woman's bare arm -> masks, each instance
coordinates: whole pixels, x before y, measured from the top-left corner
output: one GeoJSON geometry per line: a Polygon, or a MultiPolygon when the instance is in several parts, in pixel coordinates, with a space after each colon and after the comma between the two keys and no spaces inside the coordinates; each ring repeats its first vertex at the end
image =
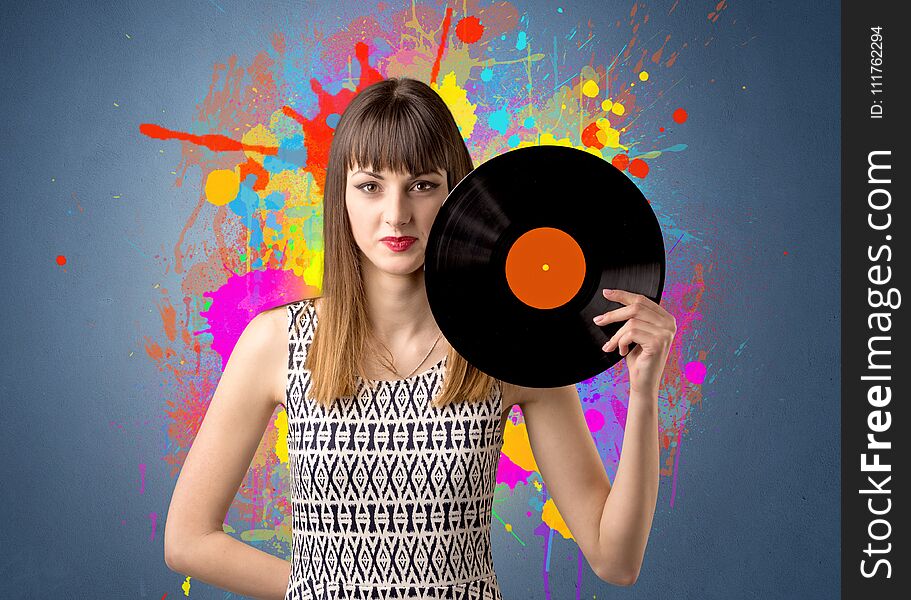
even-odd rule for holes
{"type": "Polygon", "coordinates": [[[235,593],[256,598],[281,600],[286,590],[291,567],[289,562],[233,538],[223,531],[224,519],[262,439],[266,427],[279,401],[276,368],[287,366],[287,334],[284,306],[257,315],[246,327],[232,352],[176,483],[167,517],[164,538],[166,564],[173,570],[235,593]]]}
{"type": "Polygon", "coordinates": [[[554,388],[530,388],[514,386],[523,414],[534,459],[558,511],[593,570],[603,580],[617,585],[628,586],[634,584],[639,574],[655,510],[659,483],[659,452],[657,414],[657,395],[641,394],[632,389],[623,440],[622,454],[613,484],[609,480],[597,448],[589,431],[575,384],[554,388]]]}

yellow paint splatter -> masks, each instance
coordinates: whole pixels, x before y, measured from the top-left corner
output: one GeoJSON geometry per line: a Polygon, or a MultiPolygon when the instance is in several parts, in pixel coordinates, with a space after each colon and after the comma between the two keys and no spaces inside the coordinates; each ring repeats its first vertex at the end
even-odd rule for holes
{"type": "Polygon", "coordinates": [[[625,114],[625,108],[622,104],[618,102],[614,102],[611,108],[612,113],[619,116],[625,114]]]}
{"type": "Polygon", "coordinates": [[[505,524],[505,529],[507,532],[511,532],[513,529],[512,525],[508,523],[505,524]]]}
{"type": "Polygon", "coordinates": [[[576,145],[571,141],[569,137],[557,138],[551,133],[545,132],[540,135],[537,139],[533,138],[530,140],[522,140],[515,149],[534,146],[543,146],[550,145],[568,147],[591,153],[591,155],[604,159],[599,149],[582,145],[576,145]]]}
{"type": "Polygon", "coordinates": [[[288,418],[287,412],[281,408],[275,418],[275,424],[277,432],[277,437],[275,447],[275,453],[281,463],[287,463],[289,459],[288,454],[287,437],[289,429],[288,418]]]}
{"type": "Polygon", "coordinates": [[[649,74],[647,71],[643,71],[639,73],[639,77],[640,81],[647,81],[649,78],[649,74]]]}
{"type": "MultiPolygon", "coordinates": [[[[255,146],[278,147],[280,144],[276,135],[267,127],[262,124],[257,124],[242,135],[241,140],[243,144],[250,146],[255,146]]],[[[247,149],[243,152],[248,158],[252,158],[260,164],[264,163],[265,156],[262,153],[247,149]]]]}
{"type": "Polygon", "coordinates": [[[527,471],[539,471],[529,443],[526,426],[524,423],[517,425],[513,424],[511,420],[507,420],[505,424],[502,453],[506,455],[511,461],[519,467],[527,471]]]}
{"type": "Polygon", "coordinates": [[[181,587],[186,597],[189,597],[190,591],[190,583],[191,577],[187,576],[181,587]]]}
{"type": "Polygon", "coordinates": [[[586,96],[590,98],[596,97],[599,93],[599,87],[597,83],[593,80],[587,80],[582,87],[582,93],[586,96]]]}
{"type": "Polygon", "coordinates": [[[443,77],[442,84],[438,87],[435,82],[431,82],[431,87],[439,94],[451,111],[464,139],[468,139],[471,135],[477,120],[476,112],[477,105],[468,102],[466,90],[457,84],[455,71],[451,71],[443,77]]]}
{"type": "Polygon", "coordinates": [[[605,112],[611,111],[610,110],[612,106],[612,101],[608,99],[607,99],[602,102],[601,107],[605,112]]]}
{"type": "Polygon", "coordinates": [[[265,541],[273,539],[275,536],[275,531],[271,529],[253,529],[241,532],[241,539],[246,542],[261,541],[265,541]]]}
{"type": "Polygon", "coordinates": [[[596,133],[596,137],[600,143],[606,147],[612,148],[629,149],[620,143],[620,134],[621,132],[613,128],[607,118],[600,118],[595,121],[599,128],[596,133]]]}
{"type": "Polygon", "coordinates": [[[559,512],[551,497],[544,504],[542,512],[542,521],[552,529],[557,531],[566,539],[574,539],[568,527],[559,512]]]}
{"type": "Polygon", "coordinates": [[[216,206],[222,206],[232,201],[237,196],[239,189],[239,175],[235,170],[223,169],[218,169],[210,172],[206,180],[205,187],[205,195],[208,201],[216,206]]]}

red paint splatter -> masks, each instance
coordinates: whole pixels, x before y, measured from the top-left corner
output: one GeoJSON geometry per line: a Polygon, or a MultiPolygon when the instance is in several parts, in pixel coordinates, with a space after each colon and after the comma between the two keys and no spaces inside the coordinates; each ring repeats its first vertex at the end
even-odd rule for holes
{"type": "Polygon", "coordinates": [[[788,255],[788,252],[786,251],[784,251],[784,255],[788,255]]]}
{"type": "Polygon", "coordinates": [[[285,115],[291,117],[301,125],[307,150],[308,162],[307,168],[313,175],[320,188],[324,187],[330,144],[335,131],[326,124],[327,117],[332,114],[342,114],[355,95],[365,88],[383,79],[382,75],[368,63],[368,45],[359,41],[355,46],[355,54],[360,66],[361,75],[357,88],[353,91],[343,87],[336,96],[326,93],[316,79],[310,79],[311,88],[318,98],[319,113],[312,119],[306,118],[289,106],[283,106],[282,110],[285,115]]]}
{"type": "Polygon", "coordinates": [[[253,174],[256,180],[251,188],[255,191],[260,191],[266,188],[270,179],[268,171],[258,162],[252,158],[248,157],[247,161],[240,165],[239,174],[240,181],[244,181],[248,174],[253,174]]]}
{"type": "Polygon", "coordinates": [[[625,154],[618,154],[613,157],[611,162],[614,167],[621,171],[625,171],[629,163],[629,157],[625,154]]]}
{"type": "Polygon", "coordinates": [[[659,132],[664,132],[665,130],[665,128],[663,127],[659,127],[659,132]]]}
{"type": "Polygon", "coordinates": [[[452,11],[452,7],[447,7],[442,26],[442,32],[440,44],[437,52],[437,56],[434,63],[431,74],[430,81],[437,84],[437,78],[443,53],[444,52],[451,22],[452,11]]]}
{"type": "Polygon", "coordinates": [[[644,160],[636,158],[632,160],[629,164],[628,170],[630,174],[639,178],[645,178],[649,172],[649,168],[647,164],[644,160]]]}
{"type": "Polygon", "coordinates": [[[476,16],[470,16],[464,18],[459,21],[456,27],[456,34],[463,43],[470,44],[477,42],[481,37],[484,31],[484,27],[476,16]]]}
{"type": "Polygon", "coordinates": [[[218,134],[195,135],[168,129],[149,123],[142,123],[139,128],[141,133],[150,137],[163,140],[170,139],[177,139],[190,142],[200,146],[204,146],[214,151],[250,151],[270,155],[277,155],[278,148],[274,147],[244,144],[229,137],[218,134]]]}
{"type": "Polygon", "coordinates": [[[599,128],[596,122],[593,122],[586,127],[583,131],[581,137],[582,142],[585,146],[601,149],[605,146],[597,139],[597,133],[599,128]]]}
{"type": "Polygon", "coordinates": [[[688,117],[688,113],[682,108],[677,108],[672,115],[673,120],[677,123],[682,123],[686,121],[688,117]]]}
{"type": "Polygon", "coordinates": [[[63,255],[58,255],[56,258],[56,263],[61,266],[66,264],[67,260],[65,256],[63,255]]]}

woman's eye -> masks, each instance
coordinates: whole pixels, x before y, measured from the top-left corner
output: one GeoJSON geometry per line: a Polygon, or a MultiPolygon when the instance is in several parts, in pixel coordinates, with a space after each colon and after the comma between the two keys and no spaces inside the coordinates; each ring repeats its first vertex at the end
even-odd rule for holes
{"type": "MultiPolygon", "coordinates": [[[[414,189],[419,192],[427,192],[439,187],[439,184],[425,181],[420,181],[415,184],[414,189]]],[[[365,192],[371,194],[376,191],[377,184],[372,182],[368,182],[355,187],[365,192]]]]}
{"type": "Polygon", "coordinates": [[[418,189],[418,191],[429,191],[434,189],[439,186],[438,185],[430,182],[425,181],[421,181],[421,182],[416,183],[416,187],[422,185],[422,184],[427,186],[429,186],[423,189],[418,189]]]}

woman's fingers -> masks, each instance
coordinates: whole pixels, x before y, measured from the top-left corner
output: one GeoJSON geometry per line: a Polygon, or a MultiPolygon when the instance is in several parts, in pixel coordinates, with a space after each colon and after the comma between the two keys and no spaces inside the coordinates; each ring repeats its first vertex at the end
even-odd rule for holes
{"type": "Polygon", "coordinates": [[[645,301],[652,302],[643,296],[636,294],[641,300],[632,300],[630,304],[603,313],[593,318],[593,322],[598,325],[604,325],[611,322],[622,321],[630,318],[637,317],[645,321],[659,324],[670,316],[664,309],[653,303],[650,305],[645,301]],[[652,308],[653,304],[657,309],[652,308]]]}
{"type": "Polygon", "coordinates": [[[652,323],[651,323],[634,318],[627,321],[610,339],[602,348],[606,353],[618,348],[622,357],[629,353],[629,345],[634,342],[640,345],[646,345],[657,340],[661,330],[652,323]]]}

